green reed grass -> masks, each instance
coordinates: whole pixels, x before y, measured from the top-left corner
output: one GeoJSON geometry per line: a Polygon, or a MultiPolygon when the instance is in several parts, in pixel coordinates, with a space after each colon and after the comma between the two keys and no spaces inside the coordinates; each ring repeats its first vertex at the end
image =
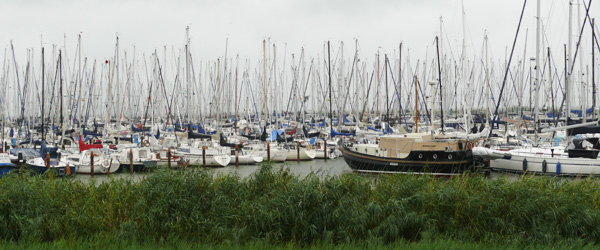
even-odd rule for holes
{"type": "Polygon", "coordinates": [[[511,250],[536,249],[540,250],[549,249],[558,249],[563,250],[570,249],[585,250],[598,248],[594,245],[580,241],[567,241],[551,244],[533,244],[529,245],[503,244],[479,242],[464,242],[448,240],[422,241],[415,242],[405,241],[400,241],[389,244],[384,244],[380,242],[365,242],[333,244],[329,243],[321,244],[315,244],[303,247],[291,243],[281,244],[273,244],[262,241],[254,241],[237,244],[226,243],[214,244],[196,242],[176,241],[146,241],[142,242],[132,241],[118,241],[108,238],[93,238],[95,239],[77,240],[60,240],[52,242],[23,243],[7,242],[0,243],[0,248],[9,250],[16,249],[77,250],[100,249],[114,249],[125,250],[152,249],[156,250],[169,249],[187,250],[188,249],[200,250],[204,249],[217,250],[291,250],[299,249],[316,250],[330,250],[334,249],[345,250],[380,249],[382,250],[405,249],[419,250],[454,249],[466,250],[473,249],[496,249],[511,250]]]}
{"type": "Polygon", "coordinates": [[[66,244],[71,241],[84,242],[107,238],[119,244],[123,242],[192,242],[197,246],[231,244],[238,247],[253,242],[263,242],[268,245],[305,247],[316,246],[354,246],[364,244],[387,246],[400,242],[404,244],[435,243],[441,240],[461,244],[505,244],[522,247],[530,244],[556,246],[551,243],[575,242],[581,247],[600,242],[600,182],[596,179],[567,180],[549,177],[524,176],[517,180],[492,180],[476,175],[465,175],[447,179],[438,179],[427,176],[385,175],[372,178],[351,174],[325,178],[314,175],[301,179],[284,169],[274,171],[271,165],[264,163],[256,173],[246,179],[232,174],[215,176],[209,171],[158,170],[137,182],[117,178],[98,183],[85,183],[73,178],[48,178],[44,176],[11,175],[0,179],[0,241],[13,244],[66,244]]]}

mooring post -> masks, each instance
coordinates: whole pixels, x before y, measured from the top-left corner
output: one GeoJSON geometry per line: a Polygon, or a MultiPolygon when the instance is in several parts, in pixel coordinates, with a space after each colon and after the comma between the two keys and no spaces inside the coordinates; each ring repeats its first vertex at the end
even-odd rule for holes
{"type": "Polygon", "coordinates": [[[324,139],[324,160],[327,161],[327,149],[328,151],[327,145],[327,141],[328,140],[324,139]]]}
{"type": "Polygon", "coordinates": [[[168,148],[167,154],[168,162],[168,168],[171,168],[171,148],[168,148]]]}
{"type": "Polygon", "coordinates": [[[45,161],[44,161],[47,168],[48,170],[50,167],[50,158],[49,153],[46,153],[45,161]]]}
{"type": "Polygon", "coordinates": [[[94,177],[94,154],[95,153],[91,152],[90,157],[91,160],[90,161],[91,172],[91,176],[94,177]]]}
{"type": "Polygon", "coordinates": [[[202,156],[203,162],[202,161],[203,168],[206,164],[206,154],[205,156],[206,148],[208,147],[204,146],[202,148],[202,156]]]}
{"type": "Polygon", "coordinates": [[[300,162],[300,141],[297,141],[297,162],[300,162]]]}
{"type": "Polygon", "coordinates": [[[47,169],[46,173],[47,172],[49,179],[50,177],[50,158],[49,153],[46,153],[45,164],[47,169]]]}
{"type": "Polygon", "coordinates": [[[267,143],[267,161],[270,161],[270,143],[267,143]]]}
{"type": "Polygon", "coordinates": [[[133,152],[131,148],[130,151],[129,155],[130,159],[130,174],[133,174],[133,152]]]}
{"type": "Polygon", "coordinates": [[[235,153],[236,163],[236,167],[239,167],[239,148],[238,144],[235,144],[235,153]]]}

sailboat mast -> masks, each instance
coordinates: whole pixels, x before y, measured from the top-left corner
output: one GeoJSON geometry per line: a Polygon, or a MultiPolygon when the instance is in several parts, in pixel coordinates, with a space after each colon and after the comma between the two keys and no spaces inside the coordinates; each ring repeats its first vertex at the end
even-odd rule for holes
{"type": "Polygon", "coordinates": [[[60,143],[63,147],[64,149],[64,137],[65,133],[63,112],[63,97],[62,99],[63,94],[63,90],[62,65],[62,54],[60,48],[59,51],[59,90],[60,120],[60,125],[62,132],[61,140],[60,143]]]}
{"type": "MultiPolygon", "coordinates": [[[[399,105],[401,105],[402,91],[402,77],[403,79],[402,70],[402,41],[399,46],[399,59],[398,68],[399,66],[398,73],[398,85],[399,85],[398,89],[399,93],[398,92],[399,100],[399,105]]],[[[405,124],[408,122],[405,120],[404,119],[405,118],[402,114],[402,109],[400,109],[399,114],[399,125],[401,125],[403,120],[404,120],[405,124]]]]}
{"type": "Polygon", "coordinates": [[[595,36],[595,18],[592,18],[591,22],[592,30],[592,43],[591,41],[592,47],[592,120],[595,120],[596,116],[595,108],[596,104],[596,96],[595,75],[595,70],[596,66],[595,59],[595,50],[594,46],[595,36]]]}
{"type": "Polygon", "coordinates": [[[238,77],[239,59],[239,55],[237,55],[236,57],[236,61],[235,80],[235,92],[234,109],[235,113],[234,122],[234,128],[235,134],[237,134],[238,128],[237,124],[238,120],[238,96],[237,98],[238,90],[238,77]]]}
{"type": "MultiPolygon", "coordinates": [[[[441,71],[442,66],[440,60],[440,52],[441,50],[439,44],[439,40],[437,36],[436,38],[436,46],[437,50],[438,70],[438,78],[440,97],[440,108],[441,128],[441,132],[444,133],[444,122],[443,103],[443,95],[441,79],[442,79],[442,69],[441,71]]],[[[433,109],[433,105],[432,103],[432,107],[433,109]]]]}
{"type": "MultiPolygon", "coordinates": [[[[582,122],[585,123],[587,122],[587,114],[586,110],[587,102],[587,97],[586,84],[583,82],[585,78],[585,74],[583,68],[584,67],[583,60],[583,56],[579,56],[580,67],[579,71],[581,72],[578,74],[580,77],[581,89],[580,93],[581,93],[579,100],[580,99],[581,106],[582,122]]],[[[581,5],[578,5],[577,12],[578,27],[582,27],[581,22],[581,5]]],[[[580,36],[577,45],[577,47],[581,46],[582,38],[581,40],[582,33],[580,33],[580,36]]]]}
{"type": "MultiPolygon", "coordinates": [[[[555,120],[556,114],[555,116],[554,104],[554,100],[553,83],[551,71],[551,65],[552,64],[548,63],[548,79],[550,88],[552,108],[552,113],[551,111],[553,118],[551,119],[555,120]]],[[[547,54],[548,62],[550,62],[550,55],[551,57],[550,51],[550,47],[548,47],[547,50],[547,54]]]]}
{"type": "Polygon", "coordinates": [[[186,29],[186,44],[185,48],[186,60],[186,86],[187,92],[186,90],[187,102],[187,108],[186,113],[188,124],[189,126],[190,122],[190,78],[189,74],[190,68],[190,55],[189,46],[190,42],[189,35],[189,26],[187,26],[186,29]]]}
{"type": "Polygon", "coordinates": [[[330,48],[330,44],[329,40],[327,44],[328,58],[328,68],[329,88],[329,102],[330,110],[329,114],[330,122],[330,133],[334,132],[333,131],[332,109],[332,94],[331,87],[332,89],[331,82],[332,84],[331,73],[331,65],[330,48]]]}
{"type": "Polygon", "coordinates": [[[573,62],[571,61],[572,55],[572,9],[573,1],[571,0],[569,2],[569,13],[568,36],[568,47],[567,49],[568,53],[567,64],[567,68],[565,74],[566,78],[565,89],[565,104],[567,109],[566,116],[566,125],[570,125],[569,124],[571,109],[571,101],[570,94],[571,96],[570,86],[572,86],[571,81],[571,72],[567,71],[573,66],[571,66],[573,62]]]}
{"type": "Polygon", "coordinates": [[[45,72],[44,53],[44,47],[42,47],[42,75],[41,73],[42,80],[41,86],[42,85],[41,89],[42,87],[41,114],[41,123],[42,141],[45,141],[45,137],[44,120],[44,107],[45,95],[44,90],[45,90],[44,86],[45,80],[45,72]]]}
{"type": "Polygon", "coordinates": [[[485,54],[485,58],[486,56],[485,62],[485,66],[486,90],[486,102],[485,100],[486,106],[486,127],[488,127],[489,129],[490,123],[490,115],[489,113],[490,109],[489,105],[490,99],[490,90],[489,67],[488,46],[488,40],[487,31],[484,38],[486,47],[485,54]]]}
{"type": "MultiPolygon", "coordinates": [[[[78,52],[79,56],[78,65],[79,63],[78,75],[77,80],[78,80],[80,85],[79,92],[79,98],[77,101],[78,104],[81,100],[82,92],[82,86],[83,88],[82,82],[82,78],[83,72],[82,74],[81,59],[82,58],[81,51],[81,34],[79,34],[78,37],[78,47],[79,51],[78,52]]],[[[73,119],[76,119],[76,117],[73,117],[73,119]]],[[[79,106],[79,104],[76,105],[79,106]]],[[[81,121],[78,122],[81,123],[81,121]]],[[[79,120],[81,120],[80,118],[79,120]]]]}
{"type": "Polygon", "coordinates": [[[262,130],[266,131],[267,121],[267,88],[266,69],[266,40],[263,40],[263,74],[264,98],[263,105],[264,105],[263,109],[264,115],[264,129],[262,130]]]}
{"type": "Polygon", "coordinates": [[[418,108],[418,79],[416,74],[414,75],[415,89],[415,128],[413,132],[416,133],[418,132],[418,121],[419,117],[418,108]]]}
{"type": "Polygon", "coordinates": [[[470,126],[470,90],[470,85],[469,80],[467,77],[467,72],[466,49],[466,14],[464,10],[464,3],[461,2],[462,8],[462,27],[463,31],[462,50],[461,60],[462,74],[462,78],[464,85],[464,95],[463,99],[464,107],[463,111],[465,122],[465,129],[468,134],[471,127],[470,126]]]}
{"type": "Polygon", "coordinates": [[[388,61],[387,54],[385,54],[385,60],[384,64],[385,74],[385,78],[386,96],[386,116],[385,120],[387,124],[389,121],[389,99],[388,76],[388,61]]]}
{"type": "Polygon", "coordinates": [[[537,16],[536,39],[536,56],[535,61],[536,65],[535,72],[535,83],[534,112],[534,116],[535,122],[534,126],[535,132],[535,137],[534,144],[537,145],[539,139],[538,135],[539,125],[539,91],[541,83],[540,74],[541,71],[540,66],[540,59],[541,61],[540,52],[540,37],[541,29],[540,4],[541,0],[537,0],[537,16]]]}

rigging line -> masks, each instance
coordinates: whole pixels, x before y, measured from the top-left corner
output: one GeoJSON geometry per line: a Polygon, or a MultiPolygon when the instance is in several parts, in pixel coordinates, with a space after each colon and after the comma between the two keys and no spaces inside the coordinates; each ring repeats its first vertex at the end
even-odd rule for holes
{"type": "MultiPolygon", "coordinates": [[[[254,96],[253,91],[248,73],[244,73],[246,74],[246,81],[248,85],[248,89],[249,88],[252,100],[256,115],[257,118],[260,125],[260,117],[261,117],[258,110],[254,96]]],[[[266,125],[266,120],[265,123],[266,125]]]]}
{"type": "MultiPolygon", "coordinates": [[[[362,106],[362,112],[360,113],[360,117],[359,121],[363,122],[364,115],[368,100],[370,91],[370,89],[372,82],[374,74],[371,74],[371,78],[368,85],[367,89],[366,94],[362,101],[363,101],[362,106]]],[[[368,74],[369,73],[367,71],[366,74],[368,74]]],[[[368,79],[368,75],[366,76],[368,79]]]]}
{"type": "Polygon", "coordinates": [[[83,120],[87,121],[89,118],[89,111],[92,101],[92,95],[94,88],[94,84],[96,68],[96,60],[94,60],[94,64],[92,74],[89,80],[90,80],[90,84],[88,84],[89,91],[88,94],[88,98],[87,96],[88,101],[86,106],[85,119],[83,120]]]}
{"type": "Polygon", "coordinates": [[[302,97],[303,99],[302,104],[300,108],[300,111],[301,113],[304,108],[304,104],[307,100],[305,99],[306,95],[306,91],[307,91],[313,66],[313,60],[311,60],[311,64],[309,70],[306,83],[305,85],[304,92],[302,97]]]}
{"type": "MultiPolygon", "coordinates": [[[[22,99],[21,92],[19,77],[18,67],[16,59],[13,45],[11,39],[11,48],[13,56],[13,61],[15,68],[15,74],[17,82],[18,87],[17,85],[18,100],[22,107],[23,107],[24,104],[22,99]]],[[[24,115],[23,109],[22,110],[22,119],[24,115]]]]}
{"type": "MultiPolygon", "coordinates": [[[[593,1],[589,0],[589,4],[590,6],[585,6],[585,2],[584,1],[584,6],[586,10],[586,17],[588,17],[588,18],[585,19],[580,31],[578,42],[576,44],[576,48],[574,56],[572,60],[570,72],[569,74],[572,74],[574,67],[575,63],[578,53],[582,37],[583,32],[586,25],[585,26],[587,19],[588,21],[589,15],[588,16],[589,11],[589,7],[591,7],[591,2],[593,1]]],[[[591,20],[590,23],[591,25],[591,20]]]]}
{"type": "MultiPolygon", "coordinates": [[[[142,128],[145,127],[148,115],[149,106],[151,105],[152,97],[152,90],[153,82],[155,81],[150,81],[149,76],[146,58],[144,54],[144,65],[146,72],[146,77],[149,84],[149,90],[148,97],[146,102],[146,106],[144,114],[144,118],[142,126],[142,128]]],[[[142,138],[143,140],[143,135],[146,133],[142,133],[142,138]]]]}
{"type": "MultiPolygon", "coordinates": [[[[591,25],[593,22],[589,20],[591,19],[588,12],[590,6],[587,5],[583,1],[584,6],[586,9],[586,13],[585,17],[590,23],[591,25]]],[[[596,41],[596,46],[600,48],[600,46],[598,42],[597,36],[595,36],[594,39],[595,43],[596,41]]],[[[596,25],[596,27],[595,27],[592,26],[592,29],[596,28],[594,29],[598,30],[596,25]]],[[[585,20],[583,25],[584,27],[585,25],[585,20]]],[[[581,38],[581,33],[580,35],[580,40],[581,38]]],[[[591,5],[591,0],[590,1],[590,5],[591,5]]],[[[578,43],[579,45],[579,42],[578,43]]]]}
{"type": "MultiPolygon", "coordinates": [[[[387,66],[390,71],[390,73],[396,94],[398,101],[399,106],[403,117],[404,121],[406,121],[406,118],[404,110],[401,103],[401,97],[398,91],[398,89],[394,75],[391,67],[389,62],[389,58],[386,57],[386,60],[388,60],[387,66]]],[[[403,123],[405,124],[407,130],[408,132],[408,126],[406,122],[403,123]]]]}
{"type": "MultiPolygon", "coordinates": [[[[522,21],[523,16],[525,9],[527,0],[524,0],[524,2],[517,29],[510,55],[508,63],[506,67],[506,72],[505,72],[503,81],[495,111],[494,112],[494,117],[492,121],[493,123],[497,125],[497,121],[496,121],[498,114],[498,110],[502,99],[502,95],[504,88],[506,84],[506,81],[512,60],[513,55],[517,40],[522,21]]],[[[492,128],[490,128],[490,133],[489,131],[488,139],[491,138],[494,126],[492,124],[492,128]]]]}

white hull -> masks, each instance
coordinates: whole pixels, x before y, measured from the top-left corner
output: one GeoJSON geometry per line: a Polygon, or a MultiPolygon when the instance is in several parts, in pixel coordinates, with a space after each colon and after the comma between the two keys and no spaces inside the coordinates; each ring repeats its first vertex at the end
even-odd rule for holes
{"type": "Polygon", "coordinates": [[[215,155],[207,155],[204,157],[200,154],[180,154],[188,163],[192,165],[196,165],[214,167],[223,167],[229,165],[231,161],[231,156],[225,154],[215,155]]]}
{"type": "MultiPolygon", "coordinates": [[[[253,154],[249,154],[247,155],[238,155],[237,160],[239,165],[251,165],[255,164],[260,163],[263,161],[263,157],[258,156],[253,154]]],[[[236,156],[234,155],[232,155],[230,164],[235,165],[236,163],[236,156]]]]}
{"type": "Polygon", "coordinates": [[[600,175],[600,160],[587,158],[570,158],[560,150],[554,151],[557,152],[553,155],[545,150],[542,153],[541,150],[537,150],[532,153],[527,153],[523,150],[507,151],[502,151],[487,149],[483,150],[479,147],[475,147],[473,151],[474,155],[490,160],[490,168],[496,171],[506,172],[543,174],[567,176],[579,176],[600,175]],[[560,164],[560,168],[556,167],[560,164]]]}
{"type": "Polygon", "coordinates": [[[77,154],[71,155],[67,155],[63,157],[65,163],[71,166],[75,167],[75,171],[79,174],[92,174],[91,159],[91,153],[94,153],[94,159],[93,163],[94,167],[93,172],[95,174],[106,174],[116,172],[120,165],[120,162],[115,159],[106,158],[105,155],[98,150],[87,150],[77,154]]]}
{"type": "MultiPolygon", "coordinates": [[[[270,156],[270,161],[279,162],[285,162],[287,159],[287,152],[285,151],[278,150],[276,151],[271,151],[270,156]]],[[[267,155],[265,152],[264,159],[267,159],[267,155]]]]}
{"type": "Polygon", "coordinates": [[[311,150],[306,149],[304,148],[300,148],[300,152],[298,153],[297,149],[293,149],[289,151],[288,151],[286,159],[286,161],[299,161],[297,160],[304,161],[308,161],[313,160],[316,156],[316,151],[311,149],[311,150]]]}
{"type": "Polygon", "coordinates": [[[266,150],[264,146],[260,146],[252,145],[255,146],[251,149],[243,149],[249,154],[261,157],[263,158],[263,161],[268,161],[268,160],[276,162],[285,162],[288,154],[288,150],[279,148],[275,146],[271,147],[270,148],[270,159],[268,159],[268,155],[266,150]]]}
{"type": "MultiPolygon", "coordinates": [[[[157,152],[156,153],[156,163],[157,167],[168,167],[169,165],[169,158],[167,157],[168,153],[169,152],[165,150],[161,150],[157,152]]],[[[171,167],[177,167],[180,160],[180,157],[175,155],[174,151],[171,155],[171,167]]]]}
{"type": "MultiPolygon", "coordinates": [[[[120,163],[117,161],[113,161],[113,163],[112,164],[108,163],[98,164],[94,164],[94,174],[106,174],[113,173],[119,169],[120,163]]],[[[79,174],[92,174],[91,165],[78,165],[80,166],[76,166],[76,172],[79,174]]]]}
{"type": "MultiPolygon", "coordinates": [[[[325,150],[321,149],[315,149],[314,151],[316,152],[314,160],[315,159],[325,159],[325,150]]],[[[327,158],[330,159],[334,159],[340,156],[333,150],[328,150],[327,153],[327,158]]]]}

